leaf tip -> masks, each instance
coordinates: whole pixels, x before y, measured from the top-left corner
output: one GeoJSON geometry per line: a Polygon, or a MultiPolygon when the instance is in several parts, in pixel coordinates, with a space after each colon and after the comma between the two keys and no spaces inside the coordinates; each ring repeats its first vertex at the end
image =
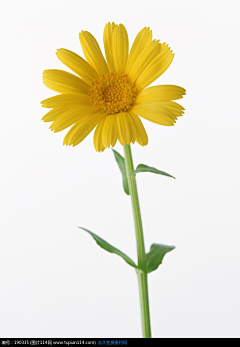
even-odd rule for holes
{"type": "Polygon", "coordinates": [[[89,230],[85,229],[85,228],[80,226],[79,228],[78,226],[78,228],[83,230],[89,233],[89,230]]]}

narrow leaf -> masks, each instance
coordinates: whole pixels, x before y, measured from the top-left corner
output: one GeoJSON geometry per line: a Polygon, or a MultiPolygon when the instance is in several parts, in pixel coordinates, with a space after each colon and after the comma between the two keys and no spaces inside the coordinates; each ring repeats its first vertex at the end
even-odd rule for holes
{"type": "Polygon", "coordinates": [[[172,246],[169,246],[161,244],[152,244],[150,248],[149,254],[148,252],[146,255],[147,269],[148,273],[149,273],[157,269],[162,263],[163,259],[166,254],[167,253],[171,251],[176,247],[172,246]]]}
{"type": "Polygon", "coordinates": [[[142,172],[151,172],[153,173],[162,175],[174,178],[175,180],[175,177],[163,171],[161,171],[155,168],[151,167],[148,166],[143,164],[139,164],[136,169],[136,170],[130,173],[130,175],[132,175],[142,172]]]}
{"type": "Polygon", "coordinates": [[[80,227],[79,227],[80,229],[84,230],[89,233],[100,247],[107,251],[111,253],[114,253],[121,257],[123,259],[131,266],[135,268],[137,268],[137,266],[131,258],[130,258],[125,254],[101,238],[97,235],[90,231],[84,228],[80,227]]]}
{"type": "Polygon", "coordinates": [[[126,194],[129,195],[129,189],[127,177],[125,162],[125,159],[116,151],[112,149],[113,153],[114,153],[115,159],[117,163],[122,174],[123,183],[123,187],[126,194]]]}

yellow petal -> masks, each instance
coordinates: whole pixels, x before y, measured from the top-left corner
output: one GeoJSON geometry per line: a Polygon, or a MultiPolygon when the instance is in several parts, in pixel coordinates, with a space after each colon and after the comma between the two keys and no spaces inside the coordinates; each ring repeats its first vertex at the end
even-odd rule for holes
{"type": "Polygon", "coordinates": [[[42,120],[45,122],[50,122],[55,120],[65,111],[69,109],[67,108],[55,108],[51,110],[46,114],[42,117],[42,120]]]}
{"type": "Polygon", "coordinates": [[[81,57],[73,52],[70,51],[66,49],[58,49],[56,53],[57,56],[59,60],[74,72],[80,76],[81,76],[83,80],[89,84],[93,81],[99,78],[99,75],[90,64],[81,57]]]}
{"type": "Polygon", "coordinates": [[[51,70],[45,70],[43,73],[43,83],[49,88],[59,93],[82,93],[86,94],[88,93],[90,88],[89,84],[88,84],[78,77],[70,73],[61,70],[53,69],[51,70]]]}
{"type": "Polygon", "coordinates": [[[51,130],[54,130],[54,132],[58,132],[63,130],[76,123],[77,123],[82,120],[86,117],[92,115],[90,114],[96,113],[96,108],[89,106],[79,106],[81,107],[76,107],[68,109],[65,109],[58,118],[54,120],[50,127],[51,130]]]}
{"type": "Polygon", "coordinates": [[[79,94],[61,94],[46,99],[41,102],[42,106],[42,107],[49,108],[64,108],[64,107],[68,108],[83,105],[87,105],[92,106],[92,105],[88,96],[87,95],[79,94]]]}
{"type": "Polygon", "coordinates": [[[120,142],[122,145],[127,144],[134,143],[136,138],[136,132],[134,123],[130,115],[126,112],[123,112],[116,115],[117,116],[118,134],[118,138],[120,142]]]}
{"type": "Polygon", "coordinates": [[[185,109],[179,104],[173,101],[169,101],[165,102],[154,102],[153,104],[161,107],[169,111],[174,114],[175,117],[178,117],[183,115],[185,109]]]}
{"type": "Polygon", "coordinates": [[[161,44],[157,41],[155,40],[148,43],[136,59],[132,66],[132,67],[128,74],[130,79],[135,82],[139,76],[147,67],[156,56],[160,53],[161,49],[161,44]]]}
{"type": "Polygon", "coordinates": [[[112,146],[113,148],[115,145],[117,140],[118,134],[117,128],[118,130],[117,123],[117,115],[115,114],[113,115],[108,115],[103,125],[102,132],[102,141],[104,148],[112,146]]]}
{"type": "Polygon", "coordinates": [[[107,117],[106,115],[105,119],[104,117],[97,126],[94,133],[94,144],[95,150],[99,152],[103,152],[105,148],[103,144],[102,137],[102,129],[105,121],[107,117]]]}
{"type": "Polygon", "coordinates": [[[75,124],[70,130],[65,137],[64,140],[63,144],[76,146],[78,144],[83,141],[86,137],[96,126],[103,118],[105,116],[101,113],[96,113],[86,117],[81,121],[75,124]]]}
{"type": "Polygon", "coordinates": [[[132,109],[132,112],[152,122],[157,124],[169,126],[174,125],[175,121],[177,118],[177,116],[165,107],[162,107],[158,105],[152,104],[137,104],[139,105],[134,105],[132,109]]]}
{"type": "Polygon", "coordinates": [[[173,59],[174,55],[168,46],[164,43],[165,44],[161,44],[161,52],[151,61],[138,78],[136,82],[136,87],[139,91],[143,89],[154,81],[164,73],[170,65],[173,59]]]}
{"type": "Polygon", "coordinates": [[[69,130],[65,136],[63,141],[63,145],[69,145],[69,147],[72,143],[69,142],[69,140],[72,135],[75,131],[75,130],[77,127],[81,122],[81,121],[77,123],[72,126],[70,130],[69,130]]]}
{"type": "Polygon", "coordinates": [[[131,49],[128,58],[125,71],[128,74],[132,67],[134,63],[145,47],[151,42],[152,38],[152,32],[150,29],[150,28],[145,27],[138,33],[134,41],[131,49]]]}
{"type": "Polygon", "coordinates": [[[130,111],[127,113],[129,113],[134,123],[136,131],[136,140],[140,145],[144,146],[148,144],[148,137],[145,129],[143,125],[141,120],[140,119],[137,115],[130,111]]]}
{"type": "Polygon", "coordinates": [[[109,72],[115,72],[114,66],[113,53],[113,49],[112,42],[113,32],[115,25],[115,23],[107,23],[105,26],[103,36],[104,45],[106,58],[109,72]]]}
{"type": "Polygon", "coordinates": [[[96,40],[90,33],[86,31],[82,31],[79,35],[80,42],[85,56],[90,65],[98,72],[100,76],[108,73],[108,68],[99,46],[96,40]]]}
{"type": "Polygon", "coordinates": [[[124,74],[127,60],[128,56],[129,45],[128,36],[125,26],[121,24],[118,26],[117,24],[114,28],[112,36],[112,51],[115,70],[116,72],[120,74],[124,74]]]}
{"type": "Polygon", "coordinates": [[[144,89],[139,92],[135,101],[136,104],[143,103],[161,102],[175,100],[180,99],[185,95],[186,91],[185,89],[174,85],[161,85],[159,86],[155,86],[147,88],[144,89]]]}

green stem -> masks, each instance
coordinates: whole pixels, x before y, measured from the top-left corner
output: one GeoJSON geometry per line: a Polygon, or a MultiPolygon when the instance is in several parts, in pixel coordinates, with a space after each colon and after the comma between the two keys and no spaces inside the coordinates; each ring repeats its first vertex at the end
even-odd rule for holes
{"type": "Polygon", "coordinates": [[[135,175],[128,175],[134,170],[132,157],[130,145],[124,145],[125,160],[130,194],[131,198],[134,219],[136,236],[137,247],[138,261],[138,266],[140,270],[136,270],[138,279],[140,302],[141,313],[142,327],[143,337],[147,338],[151,338],[150,313],[149,306],[148,291],[147,270],[146,261],[144,240],[142,223],[139,202],[136,182],[135,175]]]}

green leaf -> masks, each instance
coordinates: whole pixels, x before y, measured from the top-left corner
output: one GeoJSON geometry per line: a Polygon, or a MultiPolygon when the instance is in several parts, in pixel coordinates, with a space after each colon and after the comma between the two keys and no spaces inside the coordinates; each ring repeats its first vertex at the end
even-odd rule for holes
{"type": "Polygon", "coordinates": [[[149,253],[146,254],[147,270],[148,274],[149,273],[157,269],[162,263],[163,259],[166,254],[167,253],[171,251],[176,247],[172,246],[169,246],[161,244],[152,244],[150,248],[150,249],[149,253]]]}
{"type": "Polygon", "coordinates": [[[97,235],[90,231],[84,228],[80,227],[78,227],[82,229],[89,233],[100,247],[107,251],[111,253],[115,253],[116,254],[122,258],[131,266],[135,268],[137,268],[137,266],[131,258],[130,258],[125,254],[101,238],[97,235]]]}
{"type": "Polygon", "coordinates": [[[153,173],[162,175],[174,178],[175,180],[175,177],[163,171],[161,171],[155,168],[151,167],[148,166],[143,164],[139,164],[136,169],[136,170],[130,173],[129,175],[133,175],[141,172],[151,172],[153,173]]]}
{"type": "Polygon", "coordinates": [[[129,195],[129,189],[127,177],[125,162],[125,159],[116,151],[112,149],[113,153],[114,153],[115,159],[117,163],[122,174],[123,183],[123,187],[126,194],[129,195]]]}

